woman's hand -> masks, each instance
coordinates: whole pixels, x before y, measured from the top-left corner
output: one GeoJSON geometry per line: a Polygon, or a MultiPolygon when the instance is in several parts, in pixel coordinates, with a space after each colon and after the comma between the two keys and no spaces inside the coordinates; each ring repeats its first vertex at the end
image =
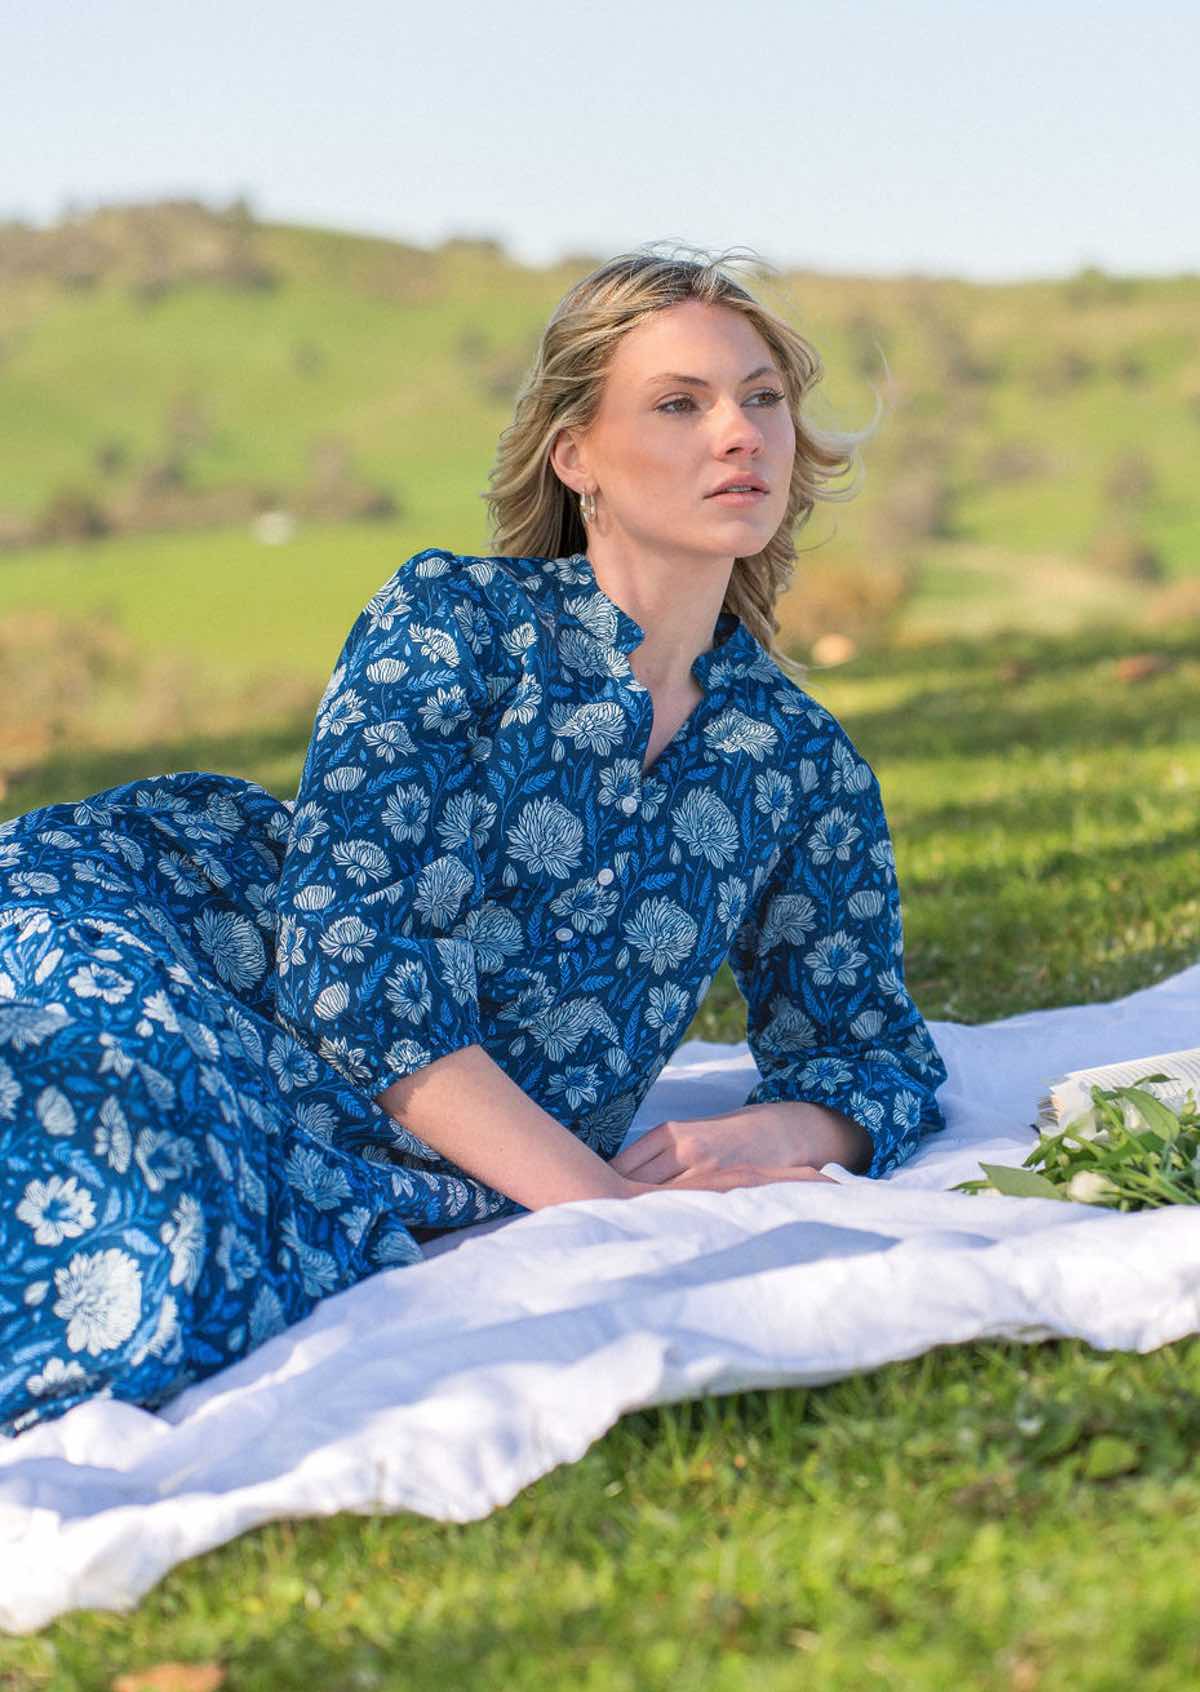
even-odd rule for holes
{"type": "Polygon", "coordinates": [[[625,1196],[630,1198],[671,1189],[684,1189],[708,1191],[727,1191],[738,1188],[772,1184],[776,1182],[815,1181],[838,1184],[835,1180],[811,1167],[799,1166],[764,1167],[747,1164],[718,1165],[715,1160],[710,1160],[673,1177],[657,1182],[624,1178],[625,1196]]]}
{"type": "MultiPolygon", "coordinates": [[[[780,1101],[752,1105],[708,1117],[661,1122],[616,1155],[609,1167],[646,1187],[677,1184],[677,1178],[706,1166],[725,1171],[738,1169],[775,1170],[772,1180],[807,1169],[810,1179],[824,1163],[836,1162],[853,1171],[867,1168],[874,1150],[869,1134],[859,1123],[830,1108],[807,1102],[780,1101]]],[[[732,1185],[758,1184],[738,1181],[732,1185]]]]}

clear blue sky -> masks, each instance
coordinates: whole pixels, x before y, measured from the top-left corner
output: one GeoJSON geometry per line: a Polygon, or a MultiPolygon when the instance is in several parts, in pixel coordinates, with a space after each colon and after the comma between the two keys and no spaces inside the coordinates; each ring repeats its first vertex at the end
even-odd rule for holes
{"type": "Polygon", "coordinates": [[[1,39],[5,65],[0,113],[0,215],[46,224],[68,207],[185,194],[219,206],[243,192],[261,217],[383,233],[426,245],[452,234],[492,234],[519,258],[543,263],[565,251],[606,252],[673,236],[712,247],[747,243],[775,263],[874,273],[916,272],[988,279],[1065,275],[1088,263],[1141,274],[1200,269],[1199,7],[1194,0],[828,0],[820,7],[803,0],[606,0],[499,0],[202,0],[8,0],[1,39]]]}

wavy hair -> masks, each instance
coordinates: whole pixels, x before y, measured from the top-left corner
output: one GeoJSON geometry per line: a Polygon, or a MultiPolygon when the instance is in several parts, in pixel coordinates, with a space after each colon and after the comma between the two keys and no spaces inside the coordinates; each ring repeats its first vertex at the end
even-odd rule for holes
{"type": "MultiPolygon", "coordinates": [[[[557,433],[568,427],[587,428],[599,409],[606,372],[620,338],[652,313],[692,299],[741,311],[767,343],[781,372],[795,430],[796,448],[786,510],[778,529],[761,552],[735,559],[722,607],[735,613],[785,671],[799,678],[808,668],[778,649],[776,603],[792,582],[797,554],[794,540],[819,500],[838,502],[854,498],[861,486],[863,467],[858,447],[877,427],[880,406],[868,427],[858,432],[821,429],[802,415],[805,400],[825,374],[816,348],[721,266],[738,257],[738,248],[714,255],[696,247],[659,254],[654,243],[607,260],[573,285],[556,306],[545,328],[533,362],[517,393],[512,421],[501,434],[486,494],[491,530],[490,548],[497,556],[558,557],[588,550],[578,496],[559,479],[549,459],[557,433]],[[854,470],[851,485],[835,490],[827,485],[854,470]]],[[[750,257],[764,275],[775,270],[751,252],[750,257]]]]}

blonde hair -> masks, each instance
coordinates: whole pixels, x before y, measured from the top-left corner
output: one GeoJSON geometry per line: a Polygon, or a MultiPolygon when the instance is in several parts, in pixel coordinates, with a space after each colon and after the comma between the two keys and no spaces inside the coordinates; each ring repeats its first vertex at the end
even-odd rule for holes
{"type": "MultiPolygon", "coordinates": [[[[549,459],[555,438],[566,427],[587,428],[599,408],[605,375],[619,339],[651,314],[691,298],[742,312],[766,342],[781,372],[795,430],[796,448],[787,506],[779,528],[760,553],[735,559],[722,608],[733,611],[785,671],[799,678],[807,669],[777,648],[776,603],[792,582],[797,554],[794,542],[817,502],[853,499],[861,484],[860,442],[874,432],[880,410],[867,428],[857,432],[820,429],[801,415],[805,399],[825,374],[819,354],[807,340],[720,267],[737,256],[737,248],[714,256],[694,247],[657,254],[652,244],[607,260],[568,289],[549,319],[533,362],[517,394],[512,422],[501,434],[489,479],[490,549],[499,556],[555,558],[588,550],[578,496],[559,479],[549,459]],[[850,487],[834,490],[825,485],[853,469],[857,474],[850,487]]],[[[751,255],[764,275],[775,269],[751,255]]]]}

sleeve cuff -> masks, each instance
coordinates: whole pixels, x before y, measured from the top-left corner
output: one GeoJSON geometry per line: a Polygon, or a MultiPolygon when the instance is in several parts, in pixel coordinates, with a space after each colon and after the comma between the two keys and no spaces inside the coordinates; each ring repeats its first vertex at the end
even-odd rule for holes
{"type": "Polygon", "coordinates": [[[816,1103],[851,1117],[867,1131],[874,1150],[865,1177],[880,1178],[906,1163],[929,1134],[946,1128],[945,1121],[934,1094],[907,1074],[861,1063],[853,1066],[841,1059],[811,1058],[800,1067],[762,1078],[744,1100],[744,1105],[779,1101],[816,1103]]]}

